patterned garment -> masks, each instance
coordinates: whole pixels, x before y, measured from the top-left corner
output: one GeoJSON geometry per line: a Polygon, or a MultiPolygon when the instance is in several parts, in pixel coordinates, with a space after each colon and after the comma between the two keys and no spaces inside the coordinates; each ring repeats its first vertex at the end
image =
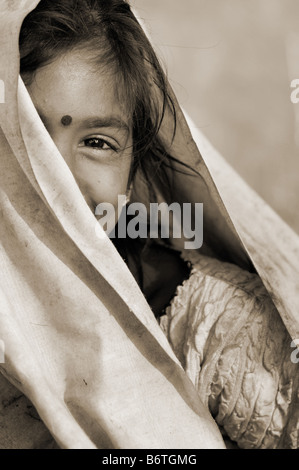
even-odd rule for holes
{"type": "Polygon", "coordinates": [[[192,263],[193,268],[190,277],[179,287],[170,307],[166,311],[166,316],[161,318],[161,326],[181,363],[197,389],[203,401],[210,409],[217,423],[230,440],[235,442],[239,448],[286,449],[299,447],[298,439],[299,421],[299,363],[293,359],[291,344],[292,340],[258,275],[247,272],[234,265],[194,253],[186,252],[182,255],[192,263]]]}

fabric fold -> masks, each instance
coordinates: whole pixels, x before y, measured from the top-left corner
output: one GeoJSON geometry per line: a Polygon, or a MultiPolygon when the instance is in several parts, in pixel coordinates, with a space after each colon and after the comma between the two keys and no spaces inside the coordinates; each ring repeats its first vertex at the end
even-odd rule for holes
{"type": "MultiPolygon", "coordinates": [[[[87,205],[72,174],[44,126],[18,73],[19,69],[18,36],[23,18],[39,3],[35,0],[18,2],[1,1],[0,48],[1,54],[0,77],[5,85],[5,103],[0,104],[0,209],[1,217],[0,234],[1,284],[0,339],[5,343],[5,363],[0,366],[2,374],[30,400],[60,448],[117,448],[138,449],[225,448],[223,440],[216,424],[161,329],[134,278],[111,241],[100,227],[87,205]]],[[[254,196],[240,178],[232,174],[224,162],[197,133],[192,135],[177,102],[178,128],[175,140],[171,143],[171,129],[166,116],[161,128],[161,138],[174,156],[180,158],[199,172],[196,179],[177,172],[173,174],[178,202],[203,202],[206,209],[206,245],[216,256],[228,258],[249,269],[255,266],[274,300],[291,335],[299,338],[297,266],[294,259],[298,254],[298,237],[291,233],[266,205],[254,196]],[[259,237],[252,235],[245,218],[252,216],[258,205],[259,237]],[[282,249],[268,233],[272,227],[285,238],[282,249]],[[236,190],[244,194],[243,203],[235,204],[232,195],[236,190]],[[224,181],[228,177],[232,185],[228,188],[224,181]]],[[[135,181],[137,198],[139,181],[135,181]]],[[[157,189],[164,198],[163,187],[157,189]]]]}

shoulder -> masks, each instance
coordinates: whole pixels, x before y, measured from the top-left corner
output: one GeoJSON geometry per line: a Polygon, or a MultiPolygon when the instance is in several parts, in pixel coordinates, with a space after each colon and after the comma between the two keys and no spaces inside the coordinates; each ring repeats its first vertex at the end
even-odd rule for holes
{"type": "Polygon", "coordinates": [[[176,293],[167,311],[167,315],[162,322],[162,327],[167,330],[169,336],[175,347],[177,355],[182,356],[181,341],[190,336],[197,350],[201,351],[206,341],[214,344],[220,340],[224,345],[223,334],[227,339],[231,336],[235,336],[237,331],[249,324],[251,329],[262,314],[263,321],[274,315],[280,323],[280,318],[272,301],[260,278],[257,274],[246,271],[235,265],[193,252],[184,251],[182,257],[192,265],[190,277],[177,287],[176,293]]]}

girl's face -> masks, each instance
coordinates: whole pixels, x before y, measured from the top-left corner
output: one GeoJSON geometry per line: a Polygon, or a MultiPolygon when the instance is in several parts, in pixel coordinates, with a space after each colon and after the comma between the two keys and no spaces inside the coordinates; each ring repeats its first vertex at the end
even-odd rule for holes
{"type": "Polygon", "coordinates": [[[88,59],[88,52],[79,50],[63,55],[50,64],[38,69],[31,84],[27,87],[36,108],[48,131],[73,174],[89,206],[94,213],[94,207],[103,202],[110,202],[117,208],[118,196],[126,194],[132,159],[132,130],[130,118],[126,113],[124,105],[116,97],[114,80],[112,75],[95,68],[88,59]]]}

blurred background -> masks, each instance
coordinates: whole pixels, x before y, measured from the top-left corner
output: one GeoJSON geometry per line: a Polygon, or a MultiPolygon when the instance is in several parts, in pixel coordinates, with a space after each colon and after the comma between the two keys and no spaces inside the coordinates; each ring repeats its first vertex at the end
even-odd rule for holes
{"type": "Polygon", "coordinates": [[[291,102],[291,82],[299,76],[299,0],[130,0],[139,18],[144,22],[181,105],[214,146],[239,173],[276,211],[298,234],[299,232],[299,105],[291,102]]]}

